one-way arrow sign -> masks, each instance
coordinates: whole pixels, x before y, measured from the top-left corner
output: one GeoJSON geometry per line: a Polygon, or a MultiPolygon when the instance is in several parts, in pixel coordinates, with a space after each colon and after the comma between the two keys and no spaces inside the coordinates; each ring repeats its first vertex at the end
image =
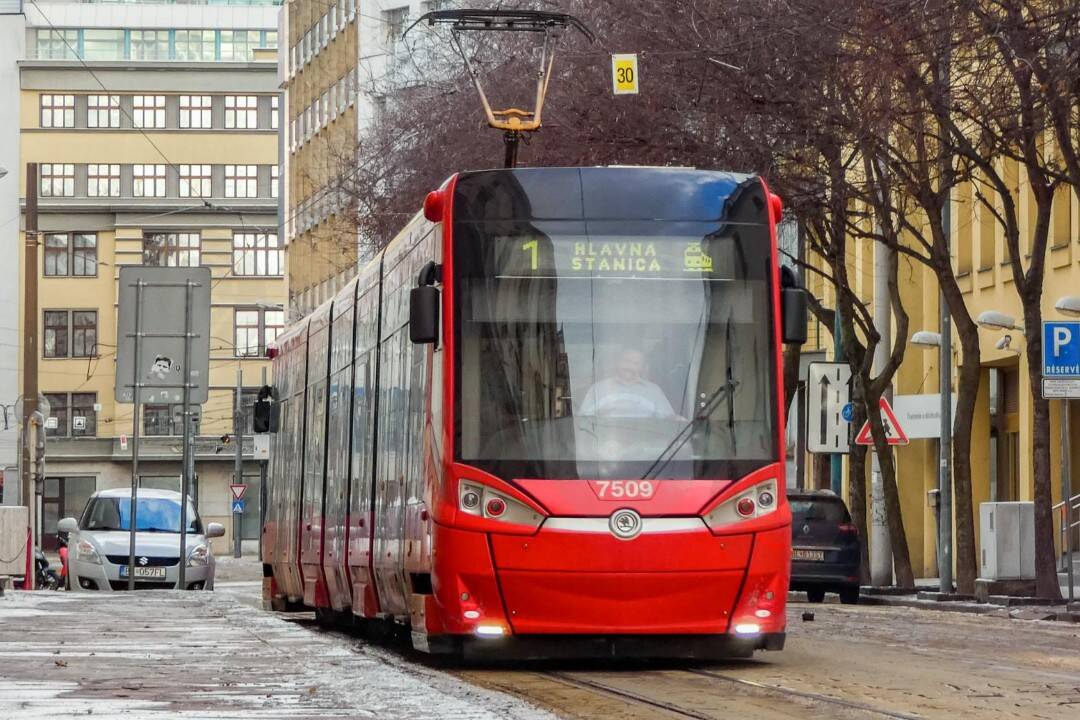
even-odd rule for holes
{"type": "Polygon", "coordinates": [[[849,453],[849,421],[844,416],[844,408],[850,403],[850,391],[851,369],[847,363],[809,363],[806,388],[807,402],[807,449],[813,453],[849,453]]]}

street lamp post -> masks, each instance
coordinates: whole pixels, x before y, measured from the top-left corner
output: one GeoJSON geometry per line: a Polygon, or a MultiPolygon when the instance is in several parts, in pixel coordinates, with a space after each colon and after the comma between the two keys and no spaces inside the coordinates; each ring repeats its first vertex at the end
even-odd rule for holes
{"type": "Polygon", "coordinates": [[[938,527],[937,558],[941,593],[952,593],[952,494],[951,471],[952,400],[951,383],[951,332],[947,306],[941,314],[941,332],[918,331],[911,338],[912,344],[930,348],[937,348],[939,352],[940,410],[938,497],[937,513],[938,527]]]}

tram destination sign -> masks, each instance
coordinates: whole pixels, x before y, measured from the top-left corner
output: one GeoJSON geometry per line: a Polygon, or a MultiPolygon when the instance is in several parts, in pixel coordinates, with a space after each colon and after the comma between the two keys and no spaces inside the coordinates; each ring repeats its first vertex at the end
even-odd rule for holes
{"type": "Polygon", "coordinates": [[[116,402],[133,404],[135,377],[142,386],[141,403],[178,404],[183,402],[183,388],[186,376],[185,357],[191,357],[190,380],[192,384],[189,400],[193,404],[204,404],[208,398],[211,273],[207,267],[185,268],[131,266],[121,268],[118,298],[118,315],[116,381],[116,402]],[[193,283],[190,292],[190,324],[192,336],[190,348],[185,348],[185,311],[188,301],[186,283],[193,283]],[[136,332],[141,336],[138,351],[138,367],[136,376],[136,332]]]}

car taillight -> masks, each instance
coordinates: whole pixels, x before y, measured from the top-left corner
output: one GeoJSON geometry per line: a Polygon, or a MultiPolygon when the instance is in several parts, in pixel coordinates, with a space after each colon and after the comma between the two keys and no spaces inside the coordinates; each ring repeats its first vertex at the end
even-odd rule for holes
{"type": "Polygon", "coordinates": [[[857,535],[859,534],[857,525],[852,524],[842,524],[838,526],[838,531],[842,534],[848,534],[857,535]]]}
{"type": "Polygon", "coordinates": [[[545,517],[526,504],[471,480],[462,480],[459,484],[459,508],[461,512],[480,518],[533,527],[539,527],[545,517]]]}
{"type": "Polygon", "coordinates": [[[775,511],[778,507],[777,498],[777,482],[774,478],[757,484],[743,491],[719,505],[704,517],[704,521],[711,529],[715,529],[767,515],[775,511]]]}

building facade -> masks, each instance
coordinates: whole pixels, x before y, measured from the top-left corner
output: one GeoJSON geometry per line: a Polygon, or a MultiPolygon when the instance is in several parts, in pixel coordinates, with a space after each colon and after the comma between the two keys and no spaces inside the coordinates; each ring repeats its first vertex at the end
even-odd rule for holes
{"type": "MultiPolygon", "coordinates": [[[[79,513],[91,492],[131,483],[133,405],[114,402],[118,274],[123,265],[208,266],[212,274],[210,397],[196,417],[197,501],[204,521],[221,521],[228,530],[215,549],[223,553],[237,533],[252,546],[258,539],[259,464],[252,460],[252,436],[243,437],[244,481],[249,485],[242,524],[233,527],[229,485],[233,481],[237,374],[242,371],[243,398],[239,408],[250,434],[251,401],[269,369],[264,350],[285,325],[286,281],[278,218],[280,97],[276,74],[277,7],[270,3],[242,7],[190,4],[39,3],[26,9],[26,58],[19,63],[19,162],[38,164],[39,389],[49,403],[42,536],[46,549],[54,542],[57,519],[79,513]]],[[[140,483],[146,487],[179,489],[183,425],[179,406],[146,404],[138,420],[143,438],[139,457],[140,483]]],[[[20,179],[20,196],[26,198],[25,179],[20,179]]]]}
{"type": "MultiPolygon", "coordinates": [[[[1016,319],[1016,330],[980,329],[981,375],[973,425],[971,458],[976,548],[980,531],[979,503],[991,501],[1032,501],[1034,497],[1033,458],[1033,397],[1043,389],[1030,384],[1021,305],[1014,285],[1003,232],[992,211],[979,202],[971,184],[966,182],[953,191],[950,219],[954,267],[971,317],[991,310],[1016,319]]],[[[928,493],[938,487],[938,439],[922,438],[896,449],[897,479],[912,565],[917,577],[936,577],[937,518],[928,493]]],[[[1042,309],[1044,320],[1066,319],[1055,307],[1061,298],[1080,294],[1080,205],[1070,186],[1062,186],[1055,197],[1048,243],[1042,309]]],[[[1051,462],[1053,503],[1080,490],[1080,402],[1068,400],[1051,400],[1051,462]]],[[[933,272],[904,255],[899,256],[900,296],[910,319],[909,333],[939,330],[938,285],[933,272]]],[[[894,396],[933,395],[939,393],[939,351],[912,344],[909,336],[905,356],[894,381],[894,396]]],[[[1030,248],[1036,218],[1034,197],[1021,168],[1012,160],[1003,160],[1000,172],[1009,182],[1020,220],[1021,246],[1030,248]]],[[[869,241],[852,243],[848,269],[858,298],[872,306],[874,282],[874,247],[869,241]]],[[[813,322],[804,354],[820,359],[833,358],[833,336],[830,328],[813,322]]],[[[811,291],[828,307],[834,307],[833,288],[812,273],[808,280],[811,291]]],[[[806,484],[828,487],[827,468],[807,457],[806,484]]],[[[959,339],[954,331],[951,362],[954,394],[961,355],[959,339]]],[[[1060,516],[1055,514],[1055,542],[1061,550],[1060,516]]],[[[1074,532],[1073,549],[1080,539],[1074,532]]]]}
{"type": "Polygon", "coordinates": [[[363,137],[372,129],[395,92],[420,82],[431,61],[426,51],[433,38],[422,32],[404,39],[403,32],[424,13],[452,6],[447,0],[406,1],[400,0],[369,0],[358,11],[358,0],[291,0],[282,8],[280,34],[283,43],[278,66],[285,99],[283,173],[287,180],[282,216],[288,248],[290,314],[297,319],[335,295],[371,255],[371,246],[357,234],[351,177],[365,169],[363,137]]]}

